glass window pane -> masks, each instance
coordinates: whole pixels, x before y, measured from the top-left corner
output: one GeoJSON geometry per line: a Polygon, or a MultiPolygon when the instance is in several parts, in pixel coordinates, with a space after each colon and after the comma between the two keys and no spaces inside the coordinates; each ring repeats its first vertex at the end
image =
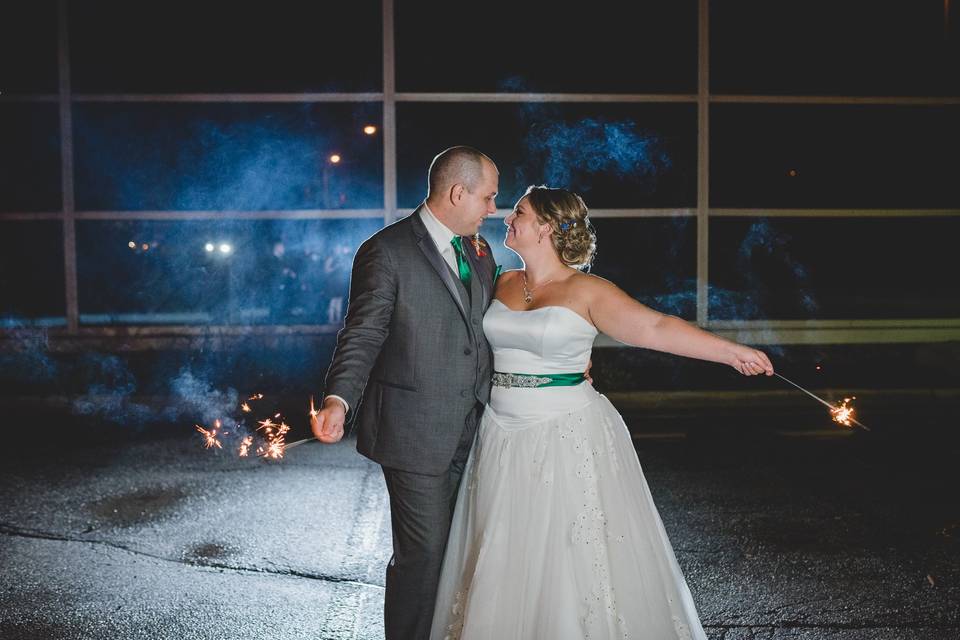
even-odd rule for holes
{"type": "Polygon", "coordinates": [[[361,0],[334,3],[281,1],[248,3],[166,1],[150,3],[115,0],[89,0],[69,4],[72,78],[74,92],[327,92],[380,91],[382,86],[382,14],[380,2],[361,0]]]}
{"type": "Polygon", "coordinates": [[[59,124],[58,105],[46,103],[41,104],[7,103],[0,105],[0,211],[36,212],[41,211],[60,211],[62,207],[59,124]]]}
{"type": "Polygon", "coordinates": [[[490,0],[482,4],[445,2],[441,0],[397,0],[396,9],[397,87],[402,91],[421,92],[540,92],[667,93],[696,91],[697,37],[697,4],[694,0],[630,3],[628,18],[623,3],[610,0],[592,1],[588,11],[578,4],[564,5],[544,0],[521,2],[490,0]]]}
{"type": "Polygon", "coordinates": [[[693,216],[633,219],[611,218],[592,218],[597,236],[597,251],[592,272],[611,281],[635,298],[655,310],[688,319],[696,319],[696,220],[693,216]]]}
{"type": "Polygon", "coordinates": [[[16,326],[23,323],[52,325],[65,324],[65,287],[62,224],[58,221],[0,221],[0,327],[16,326]]]}
{"type": "Polygon", "coordinates": [[[49,0],[31,0],[33,1],[5,2],[0,7],[0,94],[57,93],[59,89],[58,56],[58,26],[57,3],[49,0]]]}
{"type": "Polygon", "coordinates": [[[960,107],[793,105],[725,105],[711,107],[710,202],[715,207],[848,208],[950,208],[960,206],[960,193],[956,181],[956,151],[960,146],[960,107]]]}
{"type": "Polygon", "coordinates": [[[79,221],[77,227],[80,321],[85,324],[336,324],[342,321],[353,256],[360,243],[382,226],[382,218],[363,219],[215,221],[79,221]]]}
{"type": "Polygon", "coordinates": [[[563,185],[580,193],[591,208],[654,207],[688,207],[696,205],[696,106],[691,104],[510,104],[402,103],[397,105],[398,135],[398,200],[401,207],[414,207],[425,197],[427,169],[433,157],[447,147],[464,144],[477,147],[496,162],[500,171],[500,193],[497,206],[510,209],[529,184],[563,185]]]}
{"type": "Polygon", "coordinates": [[[957,30],[960,19],[956,5],[944,0],[889,0],[885,2],[870,0],[808,0],[791,3],[762,0],[726,0],[710,2],[711,83],[713,92],[732,93],[848,95],[960,95],[960,40],[957,30]]]}
{"type": "Polygon", "coordinates": [[[381,128],[381,105],[336,103],[312,104],[89,104],[74,106],[76,199],[80,210],[254,210],[383,208],[383,156],[381,128]],[[371,136],[363,131],[368,124],[376,129],[371,136]]]}
{"type": "Polygon", "coordinates": [[[711,220],[709,264],[710,294],[709,313],[710,319],[824,319],[960,317],[960,288],[955,273],[960,272],[955,245],[960,233],[960,217],[911,217],[907,218],[721,218],[711,220]]]}

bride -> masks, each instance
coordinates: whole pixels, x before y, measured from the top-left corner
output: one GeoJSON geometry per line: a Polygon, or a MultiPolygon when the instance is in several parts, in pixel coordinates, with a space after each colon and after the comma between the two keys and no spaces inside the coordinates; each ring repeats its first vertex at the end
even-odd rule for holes
{"type": "Polygon", "coordinates": [[[727,364],[746,376],[774,372],[765,353],[719,337],[640,304],[610,282],[578,270],[590,264],[596,240],[582,198],[566,190],[531,186],[508,217],[505,245],[521,257],[526,269],[506,272],[497,280],[496,297],[484,318],[484,331],[494,353],[494,384],[460,488],[441,575],[431,635],[434,640],[571,639],[705,639],[694,604],[648,488],[627,429],[617,410],[583,377],[598,330],[626,344],[727,364]]]}

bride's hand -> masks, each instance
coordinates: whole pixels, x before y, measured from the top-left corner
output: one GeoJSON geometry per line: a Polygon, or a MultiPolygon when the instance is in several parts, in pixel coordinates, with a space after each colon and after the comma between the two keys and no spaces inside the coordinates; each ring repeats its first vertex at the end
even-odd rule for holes
{"type": "Polygon", "coordinates": [[[766,374],[768,377],[773,375],[774,369],[767,355],[763,351],[739,344],[733,346],[731,365],[741,374],[749,376],[761,374],[766,374]]]}

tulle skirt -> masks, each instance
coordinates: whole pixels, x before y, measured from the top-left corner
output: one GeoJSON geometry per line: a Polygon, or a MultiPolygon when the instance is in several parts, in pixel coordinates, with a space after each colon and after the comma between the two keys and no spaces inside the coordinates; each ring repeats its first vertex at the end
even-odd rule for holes
{"type": "Polygon", "coordinates": [[[576,386],[538,389],[496,388],[485,412],[461,484],[442,570],[431,635],[431,640],[610,639],[706,639],[693,602],[645,480],[629,432],[615,408],[587,382],[576,386]]]}

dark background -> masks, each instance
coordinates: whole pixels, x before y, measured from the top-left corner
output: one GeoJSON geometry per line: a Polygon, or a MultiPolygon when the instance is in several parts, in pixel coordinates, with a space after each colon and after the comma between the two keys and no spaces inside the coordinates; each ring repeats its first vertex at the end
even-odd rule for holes
{"type": "MultiPolygon", "coordinates": [[[[620,2],[600,1],[564,9],[551,2],[485,2],[482,11],[468,4],[399,0],[393,4],[394,86],[384,87],[383,8],[379,2],[324,3],[50,2],[5,2],[0,19],[0,396],[25,397],[177,397],[176,380],[186,372],[213,388],[260,389],[299,398],[319,391],[342,314],[353,252],[366,236],[415,208],[424,195],[426,169],[434,154],[452,144],[474,144],[497,160],[501,173],[500,209],[509,209],[528,184],[566,185],[580,192],[596,213],[599,248],[594,270],[651,307],[696,321],[698,244],[707,248],[707,327],[767,349],[783,373],[816,388],[956,388],[960,303],[955,246],[960,226],[957,149],[960,145],[960,51],[956,8],[941,0],[774,3],[757,0],[707,3],[709,49],[700,63],[697,1],[640,2],[627,13],[620,2]],[[395,154],[385,158],[385,108],[395,115],[395,154]],[[697,105],[700,64],[709,75],[705,106],[697,105]],[[70,278],[76,279],[75,325],[68,309],[70,278]],[[389,166],[396,166],[396,192],[384,193],[389,166]],[[793,321],[807,322],[804,336],[784,330],[793,321]],[[707,190],[698,195],[699,170],[707,170],[707,190]],[[709,215],[699,224],[695,213],[704,204],[709,215]],[[708,130],[697,118],[707,108],[708,130]],[[698,166],[700,144],[709,152],[698,166]]],[[[784,389],[777,382],[747,383],[717,366],[607,346],[595,352],[597,382],[609,390],[784,389]]],[[[501,246],[502,220],[490,219],[483,228],[499,263],[515,268],[519,261],[501,246]]]]}

